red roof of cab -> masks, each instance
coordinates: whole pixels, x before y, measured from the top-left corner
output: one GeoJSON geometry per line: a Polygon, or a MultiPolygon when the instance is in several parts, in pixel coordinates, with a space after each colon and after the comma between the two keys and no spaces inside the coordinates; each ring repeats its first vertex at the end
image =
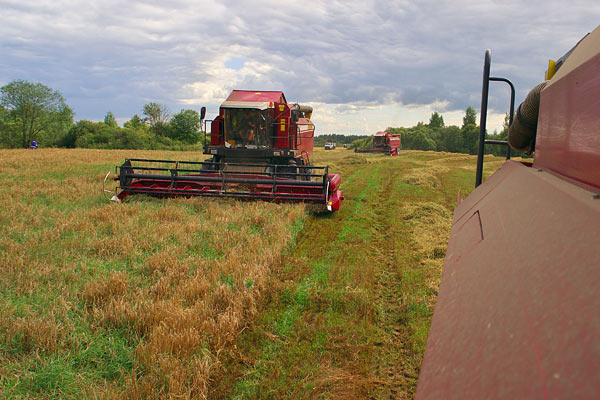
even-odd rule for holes
{"type": "Polygon", "coordinates": [[[287,103],[285,96],[282,91],[260,91],[238,90],[233,90],[229,96],[225,101],[235,101],[258,102],[270,102],[287,103]]]}
{"type": "Polygon", "coordinates": [[[378,132],[374,135],[377,136],[384,136],[388,134],[388,132],[386,131],[382,131],[378,132]]]}

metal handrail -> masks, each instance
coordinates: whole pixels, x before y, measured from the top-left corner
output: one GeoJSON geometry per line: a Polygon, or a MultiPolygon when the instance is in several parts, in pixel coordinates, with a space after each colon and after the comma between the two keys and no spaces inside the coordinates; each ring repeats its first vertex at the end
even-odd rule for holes
{"type": "MultiPolygon", "coordinates": [[[[511,92],[510,106],[509,111],[509,126],[511,126],[513,121],[514,112],[515,90],[513,83],[509,80],[505,78],[497,77],[490,77],[489,80],[492,81],[504,82],[508,84],[510,88],[511,92]]],[[[505,145],[507,148],[506,158],[507,160],[511,158],[511,149],[507,141],[489,140],[485,140],[485,144],[490,144],[505,145]]]]}
{"type": "Polygon", "coordinates": [[[509,160],[511,156],[511,149],[507,141],[491,140],[485,140],[489,91],[489,81],[496,81],[508,83],[511,91],[509,123],[509,126],[512,125],[514,111],[515,89],[511,81],[505,78],[497,77],[490,77],[491,55],[491,50],[487,49],[485,53],[484,62],[482,93],[480,117],[480,124],[478,150],[477,160],[476,179],[475,187],[478,187],[482,182],[484,149],[485,151],[485,144],[490,144],[503,145],[507,146],[506,160],[509,160]]]}

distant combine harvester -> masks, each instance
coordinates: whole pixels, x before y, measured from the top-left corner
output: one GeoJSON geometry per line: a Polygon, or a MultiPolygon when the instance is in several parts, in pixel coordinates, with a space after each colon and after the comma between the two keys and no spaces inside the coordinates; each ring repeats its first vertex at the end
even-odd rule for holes
{"type": "Polygon", "coordinates": [[[373,137],[372,144],[370,149],[355,149],[355,152],[362,153],[381,153],[393,156],[398,155],[399,151],[401,148],[401,134],[392,134],[386,131],[381,131],[376,133],[373,137]]]}

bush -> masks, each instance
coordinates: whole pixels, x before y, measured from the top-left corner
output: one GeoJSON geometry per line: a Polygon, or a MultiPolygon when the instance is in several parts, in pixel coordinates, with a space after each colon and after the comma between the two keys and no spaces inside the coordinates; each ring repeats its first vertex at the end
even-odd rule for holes
{"type": "MultiPolygon", "coordinates": [[[[73,148],[120,149],[174,150],[202,150],[201,144],[191,144],[187,141],[181,141],[173,139],[169,137],[155,134],[147,125],[133,124],[128,124],[126,128],[121,128],[117,126],[110,126],[102,122],[94,122],[83,120],[76,123],[56,144],[58,147],[73,148]]],[[[0,129],[0,140],[2,138],[0,129]]]]}

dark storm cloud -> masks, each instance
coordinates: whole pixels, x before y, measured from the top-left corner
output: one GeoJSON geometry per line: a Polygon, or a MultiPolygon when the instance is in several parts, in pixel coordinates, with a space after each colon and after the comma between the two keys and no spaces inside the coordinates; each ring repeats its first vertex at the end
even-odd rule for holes
{"type": "MultiPolygon", "coordinates": [[[[336,104],[375,105],[395,104],[414,105],[444,104],[448,111],[479,105],[483,53],[486,48],[493,48],[492,74],[510,77],[518,87],[518,100],[541,79],[548,59],[559,57],[599,22],[600,10],[596,0],[554,1],[492,1],[488,0],[412,1],[248,2],[244,1],[208,2],[169,1],[153,2],[104,2],[59,1],[44,3],[0,0],[3,22],[0,26],[0,84],[15,79],[40,81],[61,91],[75,110],[78,118],[101,118],[109,108],[118,115],[134,115],[146,102],[153,101],[169,104],[173,110],[203,101],[216,105],[229,89],[283,89],[290,100],[336,104]]],[[[493,88],[491,105],[502,113],[505,108],[506,90],[493,88]]]]}
{"type": "MultiPolygon", "coordinates": [[[[394,101],[405,104],[429,104],[437,100],[447,100],[450,110],[478,104],[484,50],[489,47],[494,53],[493,73],[510,75],[520,89],[521,94],[543,78],[543,72],[548,58],[558,58],[584,34],[595,27],[600,9],[592,2],[549,3],[545,2],[437,1],[397,2],[334,2],[325,8],[290,10],[285,14],[274,10],[254,9],[239,16],[247,26],[263,17],[272,23],[255,32],[247,32],[259,45],[260,51],[253,56],[277,68],[266,80],[286,83],[287,69],[294,69],[299,79],[295,88],[298,96],[328,103],[381,102],[394,101]],[[274,62],[274,54],[285,60],[285,64],[274,62]],[[328,77],[316,85],[310,84],[320,77],[328,77]]],[[[493,97],[503,97],[501,90],[492,92],[493,97]]],[[[231,4],[233,10],[239,4],[231,4]]]]}

